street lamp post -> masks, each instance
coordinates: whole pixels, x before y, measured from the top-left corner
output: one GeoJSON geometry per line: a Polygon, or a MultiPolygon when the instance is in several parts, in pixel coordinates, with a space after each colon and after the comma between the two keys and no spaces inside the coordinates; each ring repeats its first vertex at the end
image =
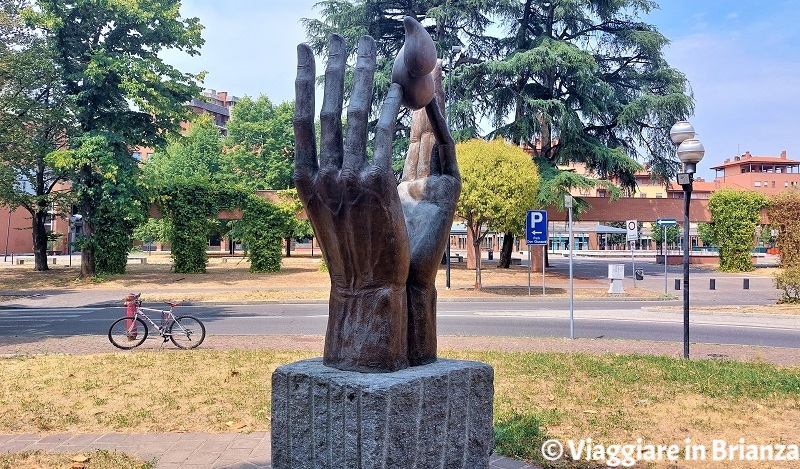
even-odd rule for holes
{"type": "MultiPolygon", "coordinates": [[[[461,52],[463,48],[460,46],[452,46],[450,51],[449,60],[449,71],[447,91],[447,102],[446,111],[448,130],[450,129],[452,117],[451,116],[452,98],[451,94],[452,90],[453,64],[453,56],[461,52]]],[[[446,288],[448,291],[451,287],[451,260],[450,256],[451,244],[451,238],[448,233],[448,240],[446,246],[446,288]]],[[[451,232],[449,228],[447,232],[451,232]]]]}
{"type": "Polygon", "coordinates": [[[693,176],[696,171],[696,165],[704,157],[704,148],[701,142],[695,138],[695,132],[693,126],[687,121],[680,121],[673,125],[670,131],[671,140],[678,146],[677,153],[679,158],[683,164],[683,172],[677,174],[677,183],[682,186],[684,194],[684,225],[683,248],[683,298],[684,320],[684,358],[689,359],[689,253],[690,249],[689,230],[689,215],[691,195],[693,187],[693,176]]]}

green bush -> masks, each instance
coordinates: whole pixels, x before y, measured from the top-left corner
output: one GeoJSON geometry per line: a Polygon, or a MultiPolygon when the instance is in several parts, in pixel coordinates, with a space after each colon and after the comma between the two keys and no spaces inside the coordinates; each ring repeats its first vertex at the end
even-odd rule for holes
{"type": "Polygon", "coordinates": [[[761,209],[767,205],[767,198],[758,192],[723,189],[713,193],[709,201],[709,209],[712,215],[714,230],[719,247],[720,265],[720,271],[736,272],[753,271],[753,266],[750,251],[754,247],[756,227],[761,222],[761,209]]]}
{"type": "Polygon", "coordinates": [[[787,268],[800,266],[800,191],[796,190],[786,192],[782,192],[772,197],[770,203],[769,218],[772,226],[778,230],[777,242],[776,245],[780,252],[780,257],[781,267],[787,268]]]}
{"type": "Polygon", "coordinates": [[[783,291],[782,296],[778,303],[800,303],[800,266],[787,268],[775,276],[775,287],[783,291]]]}
{"type": "Polygon", "coordinates": [[[200,178],[178,179],[167,186],[159,189],[159,199],[162,212],[170,219],[169,240],[172,247],[173,267],[174,271],[180,273],[205,273],[207,262],[207,250],[208,239],[218,214],[221,210],[229,210],[240,205],[244,199],[244,193],[240,188],[214,184],[200,178]]]}
{"type": "MultiPolygon", "coordinates": [[[[240,225],[241,237],[245,251],[251,262],[250,272],[279,272],[281,267],[281,251],[282,235],[285,231],[288,220],[286,212],[267,200],[257,195],[250,195],[244,208],[240,225]]],[[[288,214],[293,219],[295,217],[293,212],[288,214]]]]}

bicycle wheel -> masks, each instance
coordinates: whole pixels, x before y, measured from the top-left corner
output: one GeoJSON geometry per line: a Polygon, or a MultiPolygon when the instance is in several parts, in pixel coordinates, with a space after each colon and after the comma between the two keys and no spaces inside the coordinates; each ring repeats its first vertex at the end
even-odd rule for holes
{"type": "Polygon", "coordinates": [[[171,341],[178,347],[184,349],[190,349],[198,347],[203,341],[205,337],[205,328],[203,323],[197,318],[190,316],[182,316],[175,319],[170,326],[169,332],[171,341]]]}
{"type": "Polygon", "coordinates": [[[148,329],[146,325],[141,319],[137,318],[133,321],[128,317],[123,317],[112,323],[108,333],[108,337],[111,343],[118,348],[128,350],[139,346],[144,342],[148,335],[148,329]]]}

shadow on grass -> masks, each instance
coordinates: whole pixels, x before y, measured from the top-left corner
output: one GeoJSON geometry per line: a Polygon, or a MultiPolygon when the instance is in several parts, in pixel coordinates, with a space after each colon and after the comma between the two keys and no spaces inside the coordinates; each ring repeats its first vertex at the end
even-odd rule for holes
{"type": "Polygon", "coordinates": [[[522,460],[530,464],[547,468],[593,469],[607,467],[601,464],[584,461],[573,461],[566,457],[568,451],[565,447],[565,456],[553,462],[545,459],[542,454],[542,447],[544,443],[551,439],[542,428],[540,419],[534,414],[513,413],[513,414],[496,417],[494,423],[495,452],[504,456],[517,460],[522,460]]]}

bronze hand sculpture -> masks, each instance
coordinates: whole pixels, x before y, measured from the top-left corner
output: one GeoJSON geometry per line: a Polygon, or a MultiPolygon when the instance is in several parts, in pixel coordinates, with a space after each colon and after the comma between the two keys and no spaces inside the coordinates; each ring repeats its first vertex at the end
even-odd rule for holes
{"type": "MultiPolygon", "coordinates": [[[[435,303],[435,277],[448,235],[461,185],[455,157],[454,145],[436,98],[423,105],[424,94],[414,89],[405,90],[398,82],[391,85],[375,130],[373,160],[366,158],[367,126],[376,60],[375,41],[369,36],[361,37],[347,117],[346,137],[342,135],[342,114],[346,47],[342,36],[332,35],[330,42],[323,103],[320,116],[322,137],[318,161],[314,128],[314,93],[315,65],[311,49],[305,44],[298,45],[298,67],[294,126],[296,140],[295,183],[327,262],[331,280],[329,315],[323,360],[326,365],[345,370],[368,372],[388,372],[436,361],[435,303]],[[425,108],[414,112],[408,160],[402,183],[396,186],[391,166],[392,140],[401,101],[425,108]]],[[[406,18],[406,28],[413,33],[426,33],[412,18],[406,18]]],[[[411,64],[419,64],[416,46],[404,51],[411,64]]],[[[425,77],[404,82],[407,88],[425,82],[425,77]]],[[[441,91],[440,71],[435,85],[441,91]]]]}

